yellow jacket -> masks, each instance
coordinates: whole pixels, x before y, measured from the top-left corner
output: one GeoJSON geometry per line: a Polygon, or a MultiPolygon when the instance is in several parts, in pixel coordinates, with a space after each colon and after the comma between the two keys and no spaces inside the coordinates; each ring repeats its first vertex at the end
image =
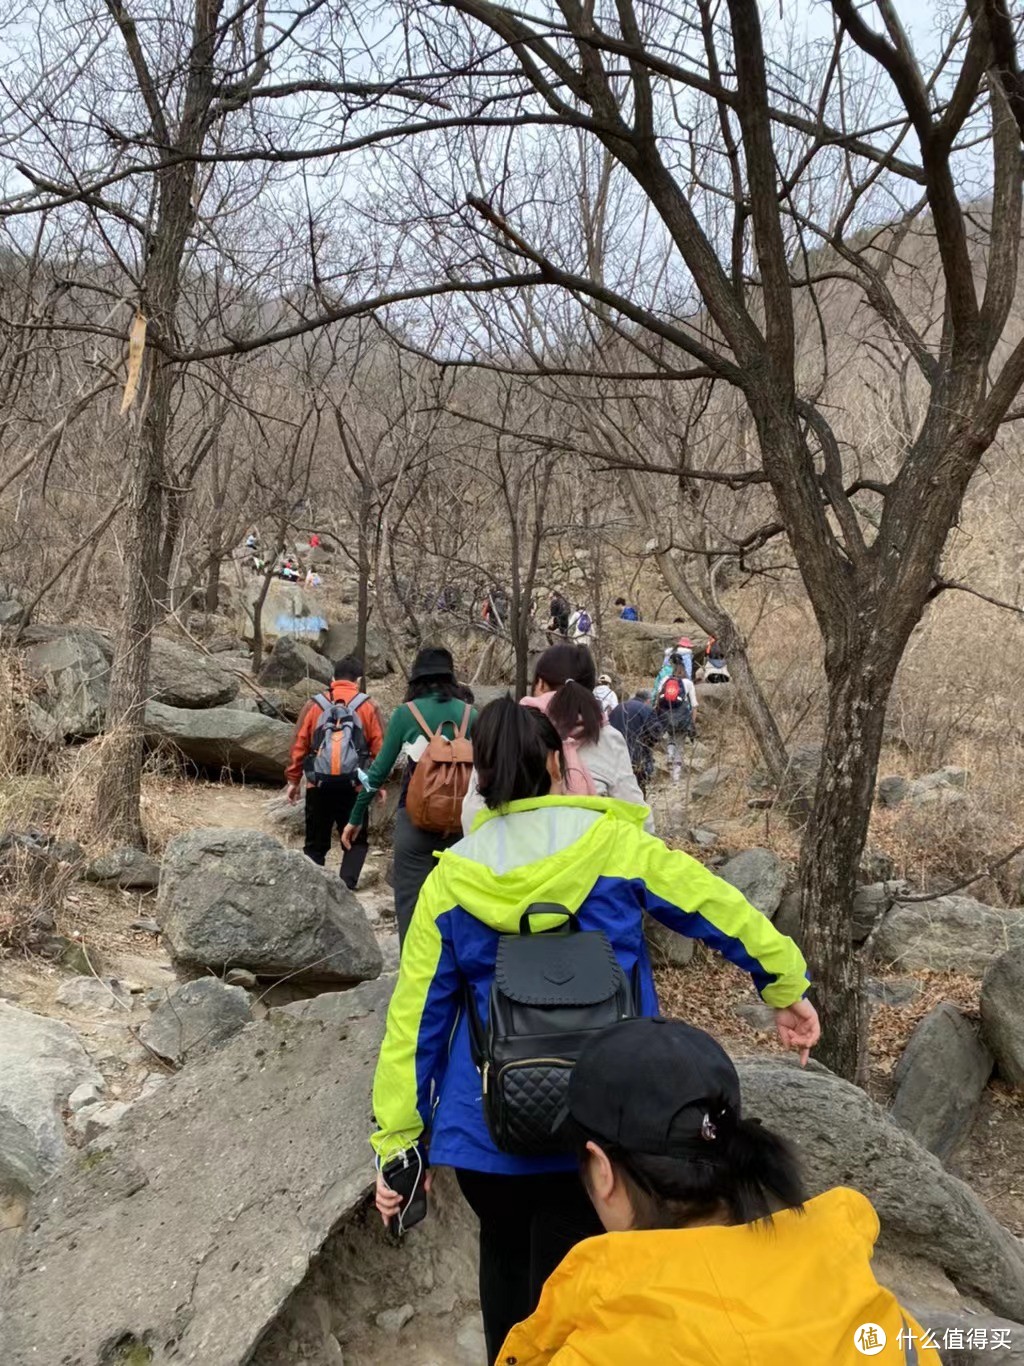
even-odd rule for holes
{"type": "Polygon", "coordinates": [[[771,1223],[606,1234],[575,1246],[546,1283],[536,1313],[513,1329],[497,1359],[501,1366],[757,1366],[858,1366],[870,1360],[882,1366],[933,1366],[941,1360],[935,1348],[925,1344],[923,1330],[875,1280],[870,1261],[880,1222],[868,1200],[853,1189],[835,1188],[808,1202],[803,1212],[784,1211],[771,1223]],[[853,1339],[868,1324],[867,1353],[858,1350],[853,1339]],[[881,1352],[874,1350],[880,1340],[869,1325],[882,1329],[888,1339],[881,1352]]]}

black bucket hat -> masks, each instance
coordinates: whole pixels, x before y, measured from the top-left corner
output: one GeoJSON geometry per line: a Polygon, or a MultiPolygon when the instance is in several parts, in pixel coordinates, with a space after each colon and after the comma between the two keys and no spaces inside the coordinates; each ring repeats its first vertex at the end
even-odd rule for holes
{"type": "Polygon", "coordinates": [[[453,657],[445,647],[427,647],[419,651],[414,660],[410,676],[410,683],[428,677],[445,677],[455,684],[456,680],[453,657]]]}

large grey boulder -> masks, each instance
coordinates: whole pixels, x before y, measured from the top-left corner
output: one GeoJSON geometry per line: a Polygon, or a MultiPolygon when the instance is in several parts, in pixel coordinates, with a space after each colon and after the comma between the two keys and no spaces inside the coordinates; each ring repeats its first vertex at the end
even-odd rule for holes
{"type": "Polygon", "coordinates": [[[739,1063],[745,1111],[797,1144],[812,1195],[841,1183],[860,1189],[872,1202],[882,1222],[881,1247],[939,1264],[961,1292],[970,1292],[996,1312],[1018,1321],[1024,1318],[1024,1248],[995,1221],[969,1187],[946,1172],[942,1165],[860,1090],[823,1069],[805,1069],[773,1058],[739,1063]]]}
{"type": "Polygon", "coordinates": [[[32,1194],[67,1154],[61,1113],[72,1092],[86,1083],[102,1088],[103,1082],[73,1030],[67,1025],[0,1001],[0,1194],[32,1194]]]}
{"type": "Polygon", "coordinates": [[[278,793],[266,802],[263,809],[266,822],[287,834],[294,835],[303,835],[305,830],[305,807],[304,794],[295,802],[291,802],[285,793],[278,793]]]}
{"type": "Polygon", "coordinates": [[[149,695],[152,701],[174,707],[189,708],[208,708],[222,705],[232,700],[239,691],[238,678],[218,661],[187,643],[159,636],[152,639],[149,681],[149,695]]]}
{"type": "Polygon", "coordinates": [[[957,971],[982,975],[993,960],[1008,949],[1024,947],[1024,910],[1005,910],[988,906],[963,895],[950,895],[919,903],[896,903],[884,918],[875,934],[871,947],[875,961],[912,972],[920,970],[957,971]]]}
{"type": "MultiPolygon", "coordinates": [[[[393,653],[385,633],[379,628],[370,624],[367,629],[364,665],[367,678],[376,679],[382,678],[394,671],[394,662],[391,657],[393,653]]],[[[328,628],[320,651],[331,660],[335,661],[357,652],[357,622],[336,622],[328,628]]]]}
{"type": "Polygon", "coordinates": [[[146,706],[144,723],[147,741],[173,744],[188,759],[200,767],[228,768],[245,776],[282,782],[294,732],[291,725],[260,714],[251,714],[224,707],[189,710],[151,703],[146,706]]]}
{"type": "Polygon", "coordinates": [[[786,867],[780,858],[771,851],[763,848],[753,848],[741,852],[728,860],[718,871],[718,875],[741,892],[749,902],[770,920],[775,916],[785,891],[788,876],[786,867]]]}
{"type": "Polygon", "coordinates": [[[671,645],[676,644],[681,635],[685,633],[679,625],[650,622],[632,622],[613,617],[603,621],[602,658],[610,653],[612,666],[619,675],[633,679],[656,675],[664,663],[664,652],[671,645]]]}
{"type": "Polygon", "coordinates": [[[856,889],[853,900],[852,935],[854,944],[861,944],[866,940],[882,917],[897,902],[899,895],[905,895],[909,886],[902,881],[867,884],[856,889]]]}
{"type": "MultiPolygon", "coordinates": [[[[270,655],[259,674],[259,681],[269,686],[287,689],[296,684],[306,684],[310,679],[319,684],[329,685],[333,676],[333,662],[304,642],[287,636],[282,636],[276,640],[270,655]]],[[[307,687],[307,697],[314,690],[307,687]]]]}
{"type": "Polygon", "coordinates": [[[360,901],[340,882],[297,851],[285,849],[277,840],[256,830],[195,829],[171,840],[164,857],[156,910],[165,943],[176,962],[218,971],[241,966],[261,975],[352,983],[378,977],[382,967],[381,953],[360,901]]]}
{"type": "Polygon", "coordinates": [[[159,879],[159,863],[144,851],[131,847],[121,847],[96,857],[85,867],[84,880],[114,886],[121,889],[152,890],[157,887],[159,879]]]}
{"type": "Polygon", "coordinates": [[[693,782],[690,791],[692,798],[706,798],[712,796],[721,785],[732,777],[734,770],[730,765],[719,764],[708,768],[693,782]]]}
{"type": "Polygon", "coordinates": [[[916,1027],[895,1070],[892,1118],[931,1152],[944,1161],[950,1157],[970,1131],[981,1095],[992,1073],[993,1058],[976,1025],[948,1001],[935,1007],[916,1027]]]}
{"type": "Polygon", "coordinates": [[[108,659],[94,639],[82,634],[67,632],[29,645],[22,654],[23,665],[28,675],[40,683],[41,689],[35,700],[55,736],[72,739],[86,738],[100,734],[103,729],[109,690],[108,659]]]}
{"type": "Polygon", "coordinates": [[[370,1084],[382,1034],[390,982],[345,993],[329,1022],[275,1016],[248,1028],[135,1103],[117,1126],[63,1168],[39,1194],[0,1295],[0,1338],[4,1366],[41,1366],[45,1361],[80,1366],[139,1360],[154,1366],[243,1366],[331,1233],[363,1200],[372,1185],[370,1084]]]}
{"type": "Polygon", "coordinates": [[[918,808],[936,804],[945,805],[957,805],[965,800],[964,789],[968,780],[967,770],[951,766],[911,780],[899,775],[887,776],[878,783],[876,796],[880,806],[891,808],[907,803],[918,808]]]}
{"type": "MultiPolygon", "coordinates": [[[[270,644],[280,636],[286,635],[301,639],[318,649],[328,623],[321,614],[320,605],[299,585],[274,578],[270,584],[261,612],[261,632],[264,645],[270,644]]],[[[243,640],[250,643],[253,639],[255,602],[263,587],[262,580],[253,579],[246,588],[237,607],[236,626],[243,640]]]]}
{"type": "Polygon", "coordinates": [[[139,1030],[139,1038],[144,1045],[168,1061],[179,1063],[200,1047],[211,1048],[223,1043],[252,1020],[248,993],[240,987],[228,985],[213,977],[206,977],[182,984],[170,992],[139,1030]]]}
{"type": "Polygon", "coordinates": [[[1000,1076],[1014,1086],[1024,1087],[1024,948],[1017,948],[1001,954],[992,961],[984,976],[980,999],[983,1028],[986,1041],[994,1054],[1000,1076]]]}

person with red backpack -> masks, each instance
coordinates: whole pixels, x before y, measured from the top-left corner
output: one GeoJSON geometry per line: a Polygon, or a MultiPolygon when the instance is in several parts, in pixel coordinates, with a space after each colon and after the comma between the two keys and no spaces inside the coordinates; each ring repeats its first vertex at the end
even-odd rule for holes
{"type": "Polygon", "coordinates": [[[671,671],[659,684],[655,700],[655,709],[662,721],[669,737],[668,754],[674,780],[678,782],[680,775],[680,764],[675,737],[680,736],[684,739],[696,739],[695,720],[698,702],[695,686],[686,674],[686,661],[681,650],[670,655],[671,671]]]}
{"type": "MultiPolygon", "coordinates": [[[[334,828],[344,831],[361,790],[361,773],[368,769],[383,745],[383,729],[377,706],[358,686],[364,670],[361,660],[349,655],[335,663],[334,678],[328,689],[312,698],[299,717],[286,774],[288,800],[297,802],[302,776],[306,777],[304,854],[322,867],[331,845],[334,828]]],[[[367,829],[364,820],[359,839],[344,847],[340,876],[351,891],[356,889],[368,849],[367,829]]]]}

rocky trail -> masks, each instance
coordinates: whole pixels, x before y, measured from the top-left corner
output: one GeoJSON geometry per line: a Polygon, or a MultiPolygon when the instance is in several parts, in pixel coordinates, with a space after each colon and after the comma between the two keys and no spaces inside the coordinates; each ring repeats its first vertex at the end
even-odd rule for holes
{"type": "MultiPolygon", "coordinates": [[[[143,801],[155,851],[85,849],[67,837],[61,808],[0,838],[0,886],[40,895],[31,944],[0,958],[0,1327],[3,1366],[137,1366],[191,1362],[203,1365],[483,1366],[484,1354],[475,1297],[473,1232],[459,1197],[441,1174],[429,1219],[400,1246],[390,1244],[370,1207],[370,1083],[398,953],[387,877],[387,815],[379,822],[358,895],[339,884],[336,850],[323,873],[301,855],[302,810],[284,803],[278,786],[292,726],[251,709],[229,669],[176,643],[157,652],[153,685],[184,741],[172,762],[157,740],[143,801]]],[[[814,1190],[849,1182],[870,1196],[881,1216],[880,1275],[936,1330],[978,1329],[946,1362],[986,1362],[981,1334],[1014,1335],[1001,1360],[1024,1363],[1024,1021],[1024,908],[1010,897],[976,900],[971,888],[925,900],[888,851],[904,817],[969,821],[974,801],[969,771],[950,766],[931,773],[891,774],[879,785],[873,825],[881,841],[865,851],[854,915],[868,975],[872,1069],[866,1094],[813,1065],[803,1074],[780,1052],[747,977],[690,943],[648,927],[664,1008],[716,1032],[743,1063],[749,1109],[799,1142],[814,1190]]],[[[650,797],[660,833],[714,867],[785,932],[800,935],[794,885],[797,838],[773,816],[771,790],[737,743],[728,689],[704,691],[698,743],[686,746],[677,781],[663,755],[650,797]]],[[[32,696],[38,729],[102,725],[105,638],[74,628],[48,628],[21,653],[46,647],[32,696]]],[[[292,715],[320,682],[327,659],[285,636],[274,644],[259,686],[292,715]]],[[[623,674],[642,680],[660,656],[665,629],[643,624],[613,641],[623,674]]],[[[814,774],[820,751],[810,742],[792,750],[798,773],[814,774]]],[[[66,752],[76,765],[88,761],[89,743],[66,752]]],[[[480,703],[504,688],[479,688],[480,703]]],[[[374,690],[393,700],[387,679],[374,690]]]]}

